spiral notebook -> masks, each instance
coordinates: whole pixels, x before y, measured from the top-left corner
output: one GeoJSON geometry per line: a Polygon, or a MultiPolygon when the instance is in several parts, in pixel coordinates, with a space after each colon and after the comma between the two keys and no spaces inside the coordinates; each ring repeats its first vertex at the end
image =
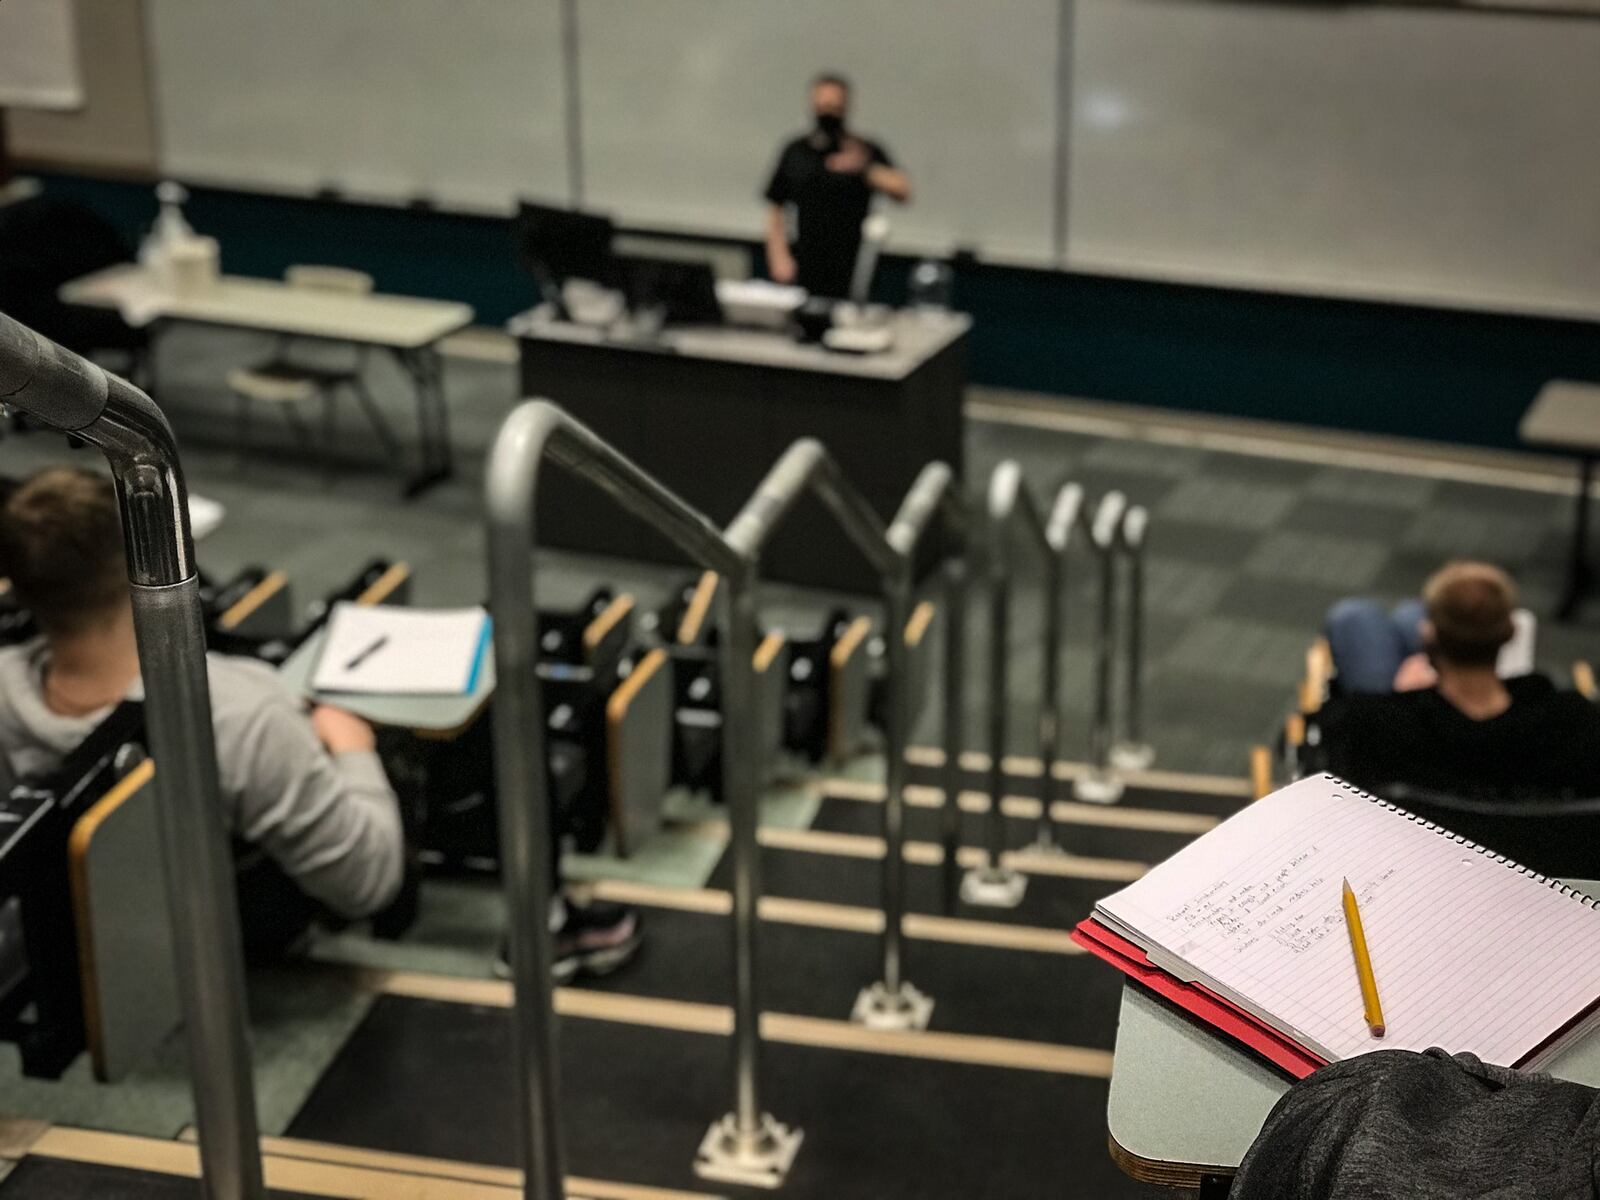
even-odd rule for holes
{"type": "Polygon", "coordinates": [[[1382,1049],[1469,1051],[1489,1062],[1538,1069],[1573,1041],[1600,1025],[1600,914],[1596,901],[1327,775],[1297,782],[1253,804],[1100,903],[1091,922],[1142,951],[1151,967],[1220,998],[1325,1062],[1382,1049]],[[1341,904],[1342,881],[1347,877],[1357,894],[1387,1025],[1386,1037],[1373,1038],[1366,1025],[1341,904]]]}

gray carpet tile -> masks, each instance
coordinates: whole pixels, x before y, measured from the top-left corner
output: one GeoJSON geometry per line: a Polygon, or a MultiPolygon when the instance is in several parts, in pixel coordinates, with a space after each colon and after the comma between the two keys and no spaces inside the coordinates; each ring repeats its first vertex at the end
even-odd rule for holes
{"type": "Polygon", "coordinates": [[[1357,499],[1338,500],[1308,494],[1302,497],[1281,524],[1280,529],[1365,538],[1390,546],[1401,539],[1415,518],[1415,511],[1409,508],[1357,499]]]}
{"type": "MultiPolygon", "coordinates": [[[[1145,688],[1148,727],[1165,731],[1171,726],[1193,731],[1226,748],[1227,774],[1242,774],[1248,747],[1275,729],[1292,706],[1293,693],[1276,679],[1263,682],[1241,677],[1231,678],[1221,687],[1214,671],[1189,669],[1179,660],[1170,658],[1151,672],[1145,688]],[[1224,722],[1239,732],[1239,736],[1221,737],[1216,731],[1224,722]]],[[[1169,750],[1164,741],[1156,749],[1172,765],[1169,750]]],[[[1302,663],[1309,637],[1299,643],[1298,661],[1302,663]]]]}
{"type": "Polygon", "coordinates": [[[1207,474],[1232,477],[1263,485],[1281,485],[1299,492],[1304,486],[1307,477],[1316,467],[1299,456],[1280,457],[1217,452],[1208,461],[1207,474]]]}
{"type": "Polygon", "coordinates": [[[1438,483],[1433,498],[1436,507],[1446,510],[1511,514],[1531,519],[1564,521],[1573,509],[1572,494],[1563,490],[1553,491],[1522,490],[1456,480],[1443,480],[1438,483]]]}
{"type": "Polygon", "coordinates": [[[1171,559],[1151,559],[1145,568],[1145,601],[1147,612],[1165,617],[1190,618],[1207,615],[1215,610],[1233,582],[1234,575],[1224,567],[1171,559]]]}
{"type": "Polygon", "coordinates": [[[1325,614],[1334,603],[1352,594],[1352,589],[1342,586],[1300,582],[1246,575],[1230,578],[1230,585],[1216,606],[1217,611],[1235,618],[1306,629],[1308,637],[1321,626],[1325,614]]]}
{"type": "Polygon", "coordinates": [[[1434,479],[1384,472],[1368,471],[1337,467],[1323,467],[1313,471],[1305,485],[1308,494],[1318,499],[1340,502],[1391,506],[1397,508],[1415,510],[1427,505],[1434,497],[1439,484],[1434,479]]]}
{"type": "Polygon", "coordinates": [[[1387,560],[1388,553],[1383,544],[1364,539],[1296,530],[1274,532],[1262,539],[1242,565],[1243,572],[1253,577],[1298,583],[1341,587],[1350,591],[1360,591],[1369,586],[1387,560]]]}
{"type": "Polygon", "coordinates": [[[1243,479],[1206,476],[1184,480],[1166,493],[1156,511],[1160,517],[1174,517],[1190,522],[1243,530],[1264,530],[1276,527],[1298,500],[1297,491],[1285,485],[1254,483],[1243,479]]]}
{"type": "Polygon", "coordinates": [[[1547,520],[1506,510],[1476,510],[1464,513],[1453,508],[1435,507],[1419,513],[1401,540],[1406,548],[1431,552],[1440,561],[1454,557],[1478,558],[1513,567],[1534,559],[1539,553],[1548,524],[1547,520]]]}
{"type": "Polygon", "coordinates": [[[1211,564],[1234,570],[1252,552],[1262,536],[1262,530],[1227,528],[1162,511],[1153,518],[1148,537],[1148,552],[1153,559],[1173,559],[1211,564]]]}
{"type": "Polygon", "coordinates": [[[1392,550],[1382,569],[1365,593],[1392,600],[1419,596],[1426,579],[1447,559],[1433,552],[1403,546],[1392,550]]]}
{"type": "Polygon", "coordinates": [[[1220,685],[1239,680],[1284,686],[1291,684],[1301,672],[1306,645],[1312,632],[1296,626],[1277,626],[1225,617],[1208,617],[1192,623],[1173,649],[1164,657],[1163,666],[1207,675],[1220,685]]]}
{"type": "Polygon", "coordinates": [[[1130,474],[1153,475],[1176,479],[1191,477],[1202,472],[1211,458],[1208,452],[1147,442],[1107,440],[1099,442],[1080,456],[1078,462],[1081,467],[1102,471],[1125,472],[1130,474]]]}

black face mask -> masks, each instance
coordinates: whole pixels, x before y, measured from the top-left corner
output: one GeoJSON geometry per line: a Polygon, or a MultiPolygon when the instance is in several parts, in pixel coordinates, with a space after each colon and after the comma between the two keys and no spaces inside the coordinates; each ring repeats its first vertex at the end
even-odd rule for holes
{"type": "Polygon", "coordinates": [[[816,127],[819,133],[831,141],[836,142],[841,138],[844,130],[844,119],[840,114],[824,113],[816,116],[816,127]]]}

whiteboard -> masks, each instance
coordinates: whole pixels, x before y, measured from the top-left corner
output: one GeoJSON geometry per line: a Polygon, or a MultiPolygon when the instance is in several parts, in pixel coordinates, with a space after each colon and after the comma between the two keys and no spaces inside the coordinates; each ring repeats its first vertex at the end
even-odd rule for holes
{"type": "Polygon", "coordinates": [[[559,19],[553,0],[161,0],[148,0],[161,161],[164,172],[187,179],[297,192],[334,186],[354,197],[404,201],[422,195],[450,208],[507,210],[519,195],[563,201],[567,194],[559,19]]]}
{"type": "Polygon", "coordinates": [[[885,206],[893,225],[891,249],[978,246],[991,256],[1037,262],[1051,255],[1059,5],[1054,0],[731,0],[579,0],[578,39],[586,202],[634,225],[760,236],[764,189],[782,142],[810,126],[806,85],[820,69],[840,70],[854,81],[853,125],[884,144],[915,186],[914,203],[904,208],[885,206]]]}
{"type": "Polygon", "coordinates": [[[1600,314],[1600,22],[1434,9],[1241,3],[1218,0],[1075,0],[1068,255],[1073,268],[1183,280],[1567,314],[1600,314]]]}
{"type": "Polygon", "coordinates": [[[78,108],[83,101],[72,0],[0,0],[0,107],[33,108],[61,110],[78,108]]]}

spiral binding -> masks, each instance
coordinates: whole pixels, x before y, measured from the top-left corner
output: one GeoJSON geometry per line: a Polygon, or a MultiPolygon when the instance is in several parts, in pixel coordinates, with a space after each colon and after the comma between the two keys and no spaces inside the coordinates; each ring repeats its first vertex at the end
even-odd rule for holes
{"type": "Polygon", "coordinates": [[[1375,804],[1451,841],[1507,867],[1591,909],[1600,910],[1600,898],[1590,896],[1554,879],[1550,878],[1446,828],[1423,818],[1393,803],[1372,794],[1330,774],[1323,774],[1327,781],[1351,793],[1375,804]]]}

